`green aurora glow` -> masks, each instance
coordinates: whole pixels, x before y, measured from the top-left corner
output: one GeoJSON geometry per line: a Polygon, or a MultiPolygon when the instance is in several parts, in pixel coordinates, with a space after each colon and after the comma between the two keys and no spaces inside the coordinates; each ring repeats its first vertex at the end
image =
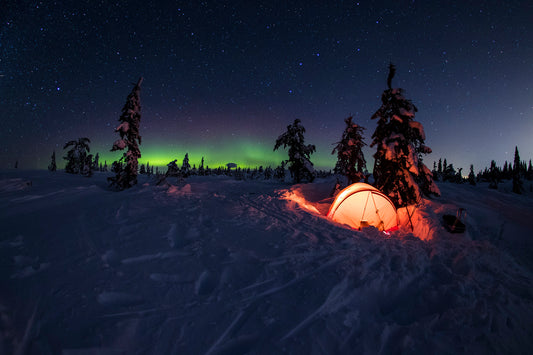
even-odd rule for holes
{"type": "MultiPolygon", "coordinates": [[[[282,148],[273,152],[273,144],[266,144],[261,142],[248,140],[240,140],[236,141],[229,141],[203,145],[182,145],[173,143],[154,145],[141,145],[141,158],[138,164],[148,164],[155,167],[163,167],[176,158],[178,166],[182,165],[183,158],[188,152],[190,165],[199,167],[202,157],[204,157],[204,165],[213,168],[222,167],[231,162],[243,168],[265,167],[270,166],[275,169],[282,161],[288,158],[287,151],[282,148]]],[[[123,152],[110,152],[106,144],[91,144],[91,154],[99,153],[99,160],[102,164],[106,161],[108,166],[121,157],[123,152]]],[[[311,156],[311,160],[317,169],[328,169],[335,164],[335,157],[329,154],[320,154],[316,153],[311,156]]],[[[58,151],[56,159],[58,166],[62,168],[66,162],[61,158],[67,151],[58,151]]],[[[44,168],[49,164],[49,160],[40,162],[44,168]]],[[[321,153],[325,153],[327,149],[321,149],[321,153]]]]}

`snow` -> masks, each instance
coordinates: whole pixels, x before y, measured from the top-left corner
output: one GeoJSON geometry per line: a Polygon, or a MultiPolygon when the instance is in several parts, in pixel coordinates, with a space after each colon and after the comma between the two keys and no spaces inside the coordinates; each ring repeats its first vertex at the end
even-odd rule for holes
{"type": "Polygon", "coordinates": [[[422,141],[423,141],[426,139],[424,130],[423,125],[419,122],[413,120],[409,120],[408,123],[411,129],[417,131],[422,141]]]}
{"type": "Polygon", "coordinates": [[[371,228],[358,232],[325,219],[334,180],[317,179],[316,183],[292,185],[270,181],[238,181],[223,177],[191,177],[180,183],[174,178],[166,179],[171,185],[159,186],[142,174],[138,186],[118,193],[107,188],[105,173],[95,173],[92,178],[47,171],[26,172],[13,170],[0,172],[0,262],[0,352],[78,354],[114,353],[197,354],[287,353],[291,354],[462,353],[528,353],[533,345],[531,273],[533,269],[533,241],[531,237],[533,194],[515,195],[507,184],[499,184],[499,190],[490,190],[486,184],[471,185],[439,184],[442,196],[410,207],[412,230],[405,209],[399,211],[402,228],[388,235],[371,228]],[[449,234],[441,224],[443,214],[454,214],[459,206],[467,209],[465,234],[449,234]]]}
{"type": "Polygon", "coordinates": [[[115,141],[112,148],[114,150],[122,150],[126,147],[126,143],[125,140],[121,139],[119,139],[115,141]]]}
{"type": "Polygon", "coordinates": [[[115,130],[115,131],[120,132],[124,134],[127,134],[129,131],[129,123],[125,121],[126,122],[122,122],[115,130]]]}

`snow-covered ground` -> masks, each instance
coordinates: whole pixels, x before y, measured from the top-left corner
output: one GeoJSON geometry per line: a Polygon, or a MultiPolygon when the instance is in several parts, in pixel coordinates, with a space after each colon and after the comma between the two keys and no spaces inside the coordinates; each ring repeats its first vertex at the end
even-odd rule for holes
{"type": "Polygon", "coordinates": [[[413,212],[414,232],[407,225],[388,236],[371,228],[358,232],[328,221],[323,215],[327,210],[332,180],[293,186],[274,182],[240,181],[222,177],[196,177],[180,183],[171,178],[169,186],[157,186],[144,175],[135,188],[121,192],[108,191],[103,173],[89,178],[45,171],[29,172],[12,170],[0,173],[0,354],[274,354],[505,353],[530,353],[533,346],[533,295],[531,279],[533,267],[533,194],[514,195],[503,184],[497,192],[484,186],[439,184],[443,197],[427,200],[413,212]],[[454,214],[458,207],[467,208],[466,234],[450,234],[441,226],[442,214],[454,214]]]}

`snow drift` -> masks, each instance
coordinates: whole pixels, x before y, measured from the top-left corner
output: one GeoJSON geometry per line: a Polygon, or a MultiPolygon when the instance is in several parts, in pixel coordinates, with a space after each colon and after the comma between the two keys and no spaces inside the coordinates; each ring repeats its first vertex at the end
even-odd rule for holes
{"type": "Polygon", "coordinates": [[[432,236],[426,240],[416,237],[426,232],[404,226],[387,236],[373,227],[358,232],[327,220],[324,213],[332,181],[292,186],[268,182],[195,177],[182,184],[157,186],[143,175],[137,187],[121,192],[108,191],[103,173],[87,178],[59,173],[17,171],[0,173],[0,259],[0,347],[4,353],[182,353],[207,354],[266,353],[361,354],[392,353],[528,353],[533,345],[531,273],[532,248],[530,226],[533,208],[532,196],[518,196],[480,186],[441,185],[442,198],[427,201],[413,213],[424,222],[432,236]],[[440,218],[460,206],[468,209],[467,234],[449,234],[440,223],[440,218]],[[305,204],[316,208],[312,212],[282,196],[298,195],[305,204]],[[13,179],[32,182],[31,187],[22,189],[13,179]]]}

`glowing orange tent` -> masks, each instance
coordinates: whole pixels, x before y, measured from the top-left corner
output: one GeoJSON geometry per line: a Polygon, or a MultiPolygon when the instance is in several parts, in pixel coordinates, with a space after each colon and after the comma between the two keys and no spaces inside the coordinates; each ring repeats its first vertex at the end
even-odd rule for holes
{"type": "Polygon", "coordinates": [[[361,229],[368,226],[373,226],[382,231],[389,231],[397,229],[398,225],[398,220],[395,206],[390,199],[376,188],[370,185],[363,183],[355,183],[342,190],[336,197],[330,207],[327,217],[339,223],[346,224],[355,229],[361,229]]]}

